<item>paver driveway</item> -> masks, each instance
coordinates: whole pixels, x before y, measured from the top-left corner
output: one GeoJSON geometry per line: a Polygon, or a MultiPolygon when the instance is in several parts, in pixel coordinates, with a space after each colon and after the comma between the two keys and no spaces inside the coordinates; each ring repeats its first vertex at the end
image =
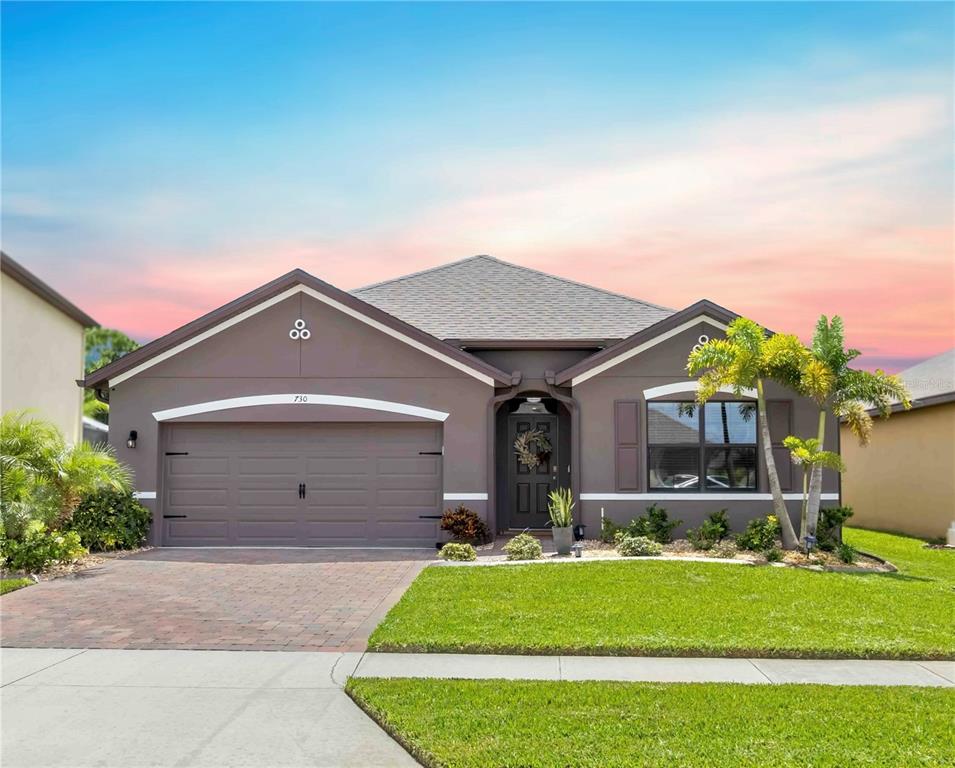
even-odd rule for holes
{"type": "Polygon", "coordinates": [[[372,629],[434,554],[428,550],[156,549],[108,562],[68,577],[45,582],[5,595],[0,601],[0,644],[6,647],[249,650],[363,650],[372,629]]]}

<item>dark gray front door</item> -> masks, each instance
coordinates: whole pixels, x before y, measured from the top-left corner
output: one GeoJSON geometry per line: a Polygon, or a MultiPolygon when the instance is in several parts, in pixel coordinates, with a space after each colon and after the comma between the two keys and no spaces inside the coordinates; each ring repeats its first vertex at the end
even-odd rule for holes
{"type": "Polygon", "coordinates": [[[168,546],[433,546],[436,536],[435,514],[440,514],[442,486],[441,425],[429,423],[219,424],[182,423],[169,426],[165,445],[163,503],[163,543],[168,546]]]}
{"type": "Polygon", "coordinates": [[[509,416],[508,433],[509,468],[508,487],[509,492],[507,525],[510,529],[545,528],[549,520],[548,507],[548,493],[559,486],[558,419],[557,415],[513,414],[509,416]],[[538,430],[548,437],[551,447],[550,454],[541,456],[542,462],[532,469],[521,461],[514,450],[514,443],[520,434],[530,430],[538,430]]]}

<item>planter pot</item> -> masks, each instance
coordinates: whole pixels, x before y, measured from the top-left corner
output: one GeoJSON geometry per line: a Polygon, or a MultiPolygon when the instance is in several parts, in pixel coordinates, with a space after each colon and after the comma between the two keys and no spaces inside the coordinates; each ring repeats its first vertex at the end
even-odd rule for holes
{"type": "Polygon", "coordinates": [[[565,527],[553,527],[551,531],[557,554],[562,555],[570,555],[573,542],[573,526],[565,527]]]}

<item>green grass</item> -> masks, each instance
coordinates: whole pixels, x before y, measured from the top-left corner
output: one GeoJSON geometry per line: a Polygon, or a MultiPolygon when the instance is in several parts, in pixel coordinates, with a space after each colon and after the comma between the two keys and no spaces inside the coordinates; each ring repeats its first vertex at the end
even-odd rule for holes
{"type": "Polygon", "coordinates": [[[425,569],[373,633],[369,643],[372,650],[490,653],[902,658],[955,658],[955,552],[925,549],[921,541],[900,536],[852,529],[845,536],[856,547],[885,557],[901,569],[897,574],[820,573],[806,570],[690,562],[615,561],[574,564],[425,569]]]}
{"type": "Polygon", "coordinates": [[[0,579],[0,595],[5,594],[30,585],[34,582],[28,578],[12,578],[8,579],[0,579]]]}
{"type": "Polygon", "coordinates": [[[842,768],[849,766],[907,767],[955,765],[955,731],[952,727],[955,692],[944,689],[795,685],[675,684],[474,680],[428,680],[352,678],[346,688],[353,698],[425,765],[459,768],[494,766],[536,767],[579,766],[705,767],[842,768]]]}

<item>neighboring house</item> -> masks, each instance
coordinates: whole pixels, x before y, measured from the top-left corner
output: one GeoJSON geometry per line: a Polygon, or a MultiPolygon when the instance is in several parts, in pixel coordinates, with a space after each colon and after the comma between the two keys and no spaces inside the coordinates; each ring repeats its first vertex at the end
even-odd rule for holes
{"type": "MultiPolygon", "coordinates": [[[[675,311],[481,255],[347,293],[297,269],[90,374],[84,383],[110,402],[110,437],[121,459],[134,466],[140,495],[156,512],[152,542],[169,545],[434,545],[441,510],[462,503],[483,515],[494,532],[546,527],[548,490],[571,486],[579,500],[574,514],[596,536],[602,513],[626,522],[655,500],[690,526],[720,508],[728,509],[735,528],[771,510],[765,470],[759,458],[753,392],[739,398],[723,393],[703,409],[693,405],[697,383],[686,376],[686,358],[693,346],[721,334],[735,315],[705,300],[675,311]],[[518,460],[513,446],[518,435],[533,428],[549,436],[551,451],[533,471],[518,460]]],[[[769,415],[780,474],[794,517],[800,504],[796,478],[782,440],[790,433],[809,435],[816,430],[816,408],[784,389],[768,385],[769,415]]],[[[838,502],[838,478],[826,474],[824,500],[838,502]]]]}
{"type": "Polygon", "coordinates": [[[4,253],[0,253],[0,337],[2,344],[0,382],[0,412],[28,409],[57,426],[70,443],[82,439],[82,413],[83,395],[75,383],[84,376],[85,328],[98,325],[93,319],[35,275],[4,253]]]}
{"type": "Polygon", "coordinates": [[[944,537],[950,526],[955,526],[955,348],[931,358],[900,373],[912,396],[912,409],[907,411],[896,405],[889,420],[876,419],[870,445],[861,448],[844,425],[842,452],[847,468],[842,481],[844,502],[854,509],[853,524],[925,537],[944,537]]]}

